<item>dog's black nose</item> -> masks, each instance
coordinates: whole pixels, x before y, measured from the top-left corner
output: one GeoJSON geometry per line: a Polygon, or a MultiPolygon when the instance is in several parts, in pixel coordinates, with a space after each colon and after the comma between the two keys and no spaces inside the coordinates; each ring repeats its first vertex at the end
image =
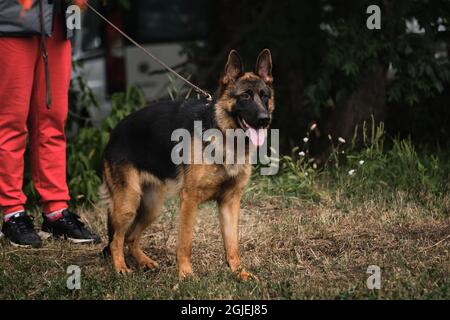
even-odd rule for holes
{"type": "Polygon", "coordinates": [[[258,125],[261,127],[266,127],[270,122],[270,116],[266,113],[263,113],[259,114],[257,119],[258,121],[258,125]]]}

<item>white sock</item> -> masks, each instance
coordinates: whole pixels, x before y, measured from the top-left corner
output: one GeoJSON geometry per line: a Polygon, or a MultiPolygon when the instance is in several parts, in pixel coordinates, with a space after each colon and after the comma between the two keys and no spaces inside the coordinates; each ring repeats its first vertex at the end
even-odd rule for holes
{"type": "Polygon", "coordinates": [[[68,208],[64,208],[48,213],[45,214],[45,216],[51,221],[55,221],[62,217],[62,211],[66,210],[68,208]]]}
{"type": "Polygon", "coordinates": [[[15,215],[19,213],[25,212],[23,211],[25,210],[21,210],[17,211],[14,212],[10,213],[9,213],[5,215],[4,216],[4,221],[7,222],[9,220],[15,215]]]}

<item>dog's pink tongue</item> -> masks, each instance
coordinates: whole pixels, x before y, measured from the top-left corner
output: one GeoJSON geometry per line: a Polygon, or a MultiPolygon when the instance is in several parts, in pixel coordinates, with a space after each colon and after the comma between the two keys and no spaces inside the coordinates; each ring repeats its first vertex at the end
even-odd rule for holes
{"type": "Polygon", "coordinates": [[[263,129],[259,129],[257,130],[253,128],[249,128],[246,132],[247,135],[251,141],[255,146],[262,146],[264,143],[266,136],[265,130],[263,129]]]}

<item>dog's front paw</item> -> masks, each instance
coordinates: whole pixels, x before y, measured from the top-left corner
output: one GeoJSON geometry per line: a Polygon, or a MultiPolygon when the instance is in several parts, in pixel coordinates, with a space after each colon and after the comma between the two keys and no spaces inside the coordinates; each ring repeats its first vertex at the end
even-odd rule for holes
{"type": "Polygon", "coordinates": [[[179,266],[179,270],[178,272],[179,278],[180,280],[184,280],[188,278],[194,278],[195,276],[195,275],[192,270],[192,268],[190,265],[187,265],[183,266],[179,266]]]}
{"type": "Polygon", "coordinates": [[[132,273],[133,271],[124,264],[122,265],[118,265],[114,267],[116,272],[121,275],[128,275],[132,273]]]}
{"type": "Polygon", "coordinates": [[[258,278],[256,276],[249,272],[244,269],[241,269],[236,272],[237,278],[240,281],[247,282],[245,281],[254,280],[258,280],[258,278]]]}
{"type": "Polygon", "coordinates": [[[146,271],[149,270],[154,270],[158,268],[159,266],[159,264],[155,261],[147,257],[146,258],[141,260],[138,262],[139,266],[139,269],[142,270],[146,271]]]}

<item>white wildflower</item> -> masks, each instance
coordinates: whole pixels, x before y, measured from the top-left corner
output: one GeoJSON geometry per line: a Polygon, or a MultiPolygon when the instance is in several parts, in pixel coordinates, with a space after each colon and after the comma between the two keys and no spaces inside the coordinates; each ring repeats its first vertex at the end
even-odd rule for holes
{"type": "Polygon", "coordinates": [[[304,157],[305,156],[305,152],[304,151],[300,151],[298,154],[299,156],[304,157]]]}
{"type": "Polygon", "coordinates": [[[340,137],[339,136],[338,141],[341,143],[346,143],[346,140],[344,138],[340,137]]]}
{"type": "Polygon", "coordinates": [[[332,136],[329,134],[328,135],[328,139],[331,140],[332,140],[332,136]]]}
{"type": "Polygon", "coordinates": [[[308,172],[305,172],[304,175],[307,176],[308,176],[308,172]]]}
{"type": "Polygon", "coordinates": [[[353,169],[351,170],[347,173],[351,176],[353,176],[355,174],[356,170],[353,169]]]}
{"type": "Polygon", "coordinates": [[[304,143],[306,143],[310,140],[309,139],[308,137],[304,137],[303,139],[304,143]]]}
{"type": "Polygon", "coordinates": [[[315,163],[313,163],[312,167],[314,168],[312,169],[317,169],[317,164],[315,163]]]}
{"type": "Polygon", "coordinates": [[[359,165],[363,165],[364,164],[364,160],[360,160],[359,163],[359,165]]]}
{"type": "Polygon", "coordinates": [[[316,129],[317,125],[316,123],[313,123],[310,128],[310,131],[312,131],[316,129]]]}

